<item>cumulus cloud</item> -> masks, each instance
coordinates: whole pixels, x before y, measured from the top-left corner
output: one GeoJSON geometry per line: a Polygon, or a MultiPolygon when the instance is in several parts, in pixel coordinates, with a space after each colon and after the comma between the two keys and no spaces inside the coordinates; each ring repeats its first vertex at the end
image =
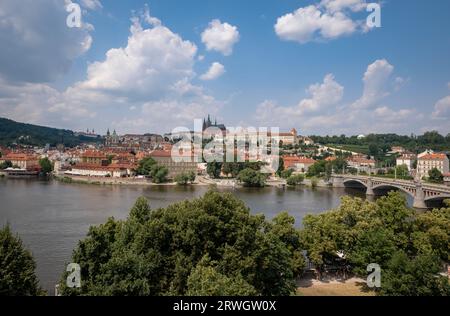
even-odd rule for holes
{"type": "Polygon", "coordinates": [[[322,84],[315,84],[310,86],[307,91],[312,96],[311,98],[302,100],[299,104],[300,113],[314,112],[336,104],[341,101],[344,93],[344,87],[335,81],[334,75],[330,74],[325,76],[322,84]]]}
{"type": "Polygon", "coordinates": [[[233,26],[228,23],[222,23],[220,20],[216,19],[209,23],[209,27],[205,29],[201,35],[201,41],[205,44],[208,51],[217,51],[221,53],[226,56],[232,55],[234,45],[238,42],[240,37],[238,29],[236,26],[233,26]]]}
{"type": "Polygon", "coordinates": [[[225,67],[221,64],[217,62],[214,62],[210,67],[206,73],[201,76],[200,77],[201,80],[205,80],[206,81],[210,80],[214,80],[218,78],[224,74],[225,72],[225,67]]]}
{"type": "Polygon", "coordinates": [[[436,119],[443,119],[447,120],[450,119],[450,96],[447,96],[441,99],[435,104],[433,114],[432,112],[432,117],[436,119]]]}
{"type": "Polygon", "coordinates": [[[265,101],[258,106],[256,113],[257,120],[266,125],[275,120],[279,124],[301,120],[305,118],[309,115],[321,111],[325,111],[337,105],[342,99],[344,92],[344,88],[337,82],[332,74],[329,74],[324,77],[323,83],[317,83],[310,86],[306,91],[312,97],[301,100],[297,106],[287,107],[278,106],[275,101],[265,101]]]}
{"type": "Polygon", "coordinates": [[[311,85],[307,90],[311,97],[301,100],[298,105],[290,106],[282,106],[271,100],[264,101],[256,109],[256,122],[264,126],[292,126],[301,127],[304,133],[340,134],[342,133],[349,134],[375,132],[410,132],[411,123],[419,125],[425,116],[414,109],[410,108],[396,109],[379,103],[387,95],[384,87],[393,71],[394,67],[385,60],[378,60],[368,66],[364,76],[364,90],[362,98],[349,104],[343,104],[344,88],[337,82],[332,74],[325,76],[323,83],[311,85]]]}
{"type": "Polygon", "coordinates": [[[326,8],[328,12],[339,12],[344,10],[349,9],[354,12],[357,12],[365,9],[367,5],[364,0],[322,0],[320,4],[321,7],[325,7],[326,8]]]}
{"type": "Polygon", "coordinates": [[[388,95],[387,87],[389,83],[389,80],[394,70],[394,68],[387,60],[383,59],[381,60],[377,60],[373,63],[368,66],[367,70],[364,75],[363,79],[364,85],[364,89],[362,97],[352,104],[354,108],[367,108],[371,107],[375,105],[382,99],[388,95]]]}
{"type": "Polygon", "coordinates": [[[365,9],[367,5],[364,0],[324,0],[318,4],[302,7],[291,13],[285,15],[278,18],[275,27],[275,32],[282,40],[295,41],[303,44],[315,40],[328,40],[350,35],[358,31],[362,32],[366,30],[362,22],[352,18],[350,13],[357,12],[365,9]]]}
{"type": "Polygon", "coordinates": [[[71,1],[59,0],[24,0],[20,1],[12,0],[2,0],[0,11],[0,40],[2,48],[0,52],[0,76],[9,81],[22,82],[49,82],[55,80],[69,70],[74,59],[88,51],[93,39],[89,33],[92,29],[91,25],[84,23],[81,28],[68,28],[66,24],[67,14],[65,7],[71,1]]]}
{"type": "Polygon", "coordinates": [[[80,89],[127,94],[132,94],[135,98],[152,96],[158,98],[172,91],[178,81],[194,76],[193,67],[197,49],[196,45],[189,41],[186,41],[166,27],[161,25],[144,29],[138,20],[133,20],[127,46],[119,48],[110,49],[107,53],[104,61],[90,64],[87,71],[87,79],[76,86],[80,89]]]}
{"type": "Polygon", "coordinates": [[[72,85],[62,92],[45,85],[33,83],[14,86],[11,82],[0,81],[0,116],[6,116],[16,120],[75,129],[84,129],[89,125],[101,128],[113,127],[122,132],[170,131],[170,128],[183,124],[191,124],[194,117],[201,117],[207,113],[215,113],[220,103],[211,96],[205,93],[202,87],[191,84],[195,74],[193,68],[197,58],[197,48],[195,44],[182,38],[164,25],[157,18],[151,17],[147,9],[132,19],[128,41],[123,47],[113,48],[107,51],[104,59],[90,64],[87,69],[86,79],[72,85]]]}

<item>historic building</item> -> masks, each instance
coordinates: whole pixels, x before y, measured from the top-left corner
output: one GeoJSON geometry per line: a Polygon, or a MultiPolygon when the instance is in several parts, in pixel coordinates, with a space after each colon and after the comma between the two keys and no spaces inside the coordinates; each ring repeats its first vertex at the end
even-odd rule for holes
{"type": "Polygon", "coordinates": [[[119,145],[120,143],[120,138],[117,134],[115,129],[111,135],[109,128],[107,131],[107,134],[105,138],[105,146],[110,147],[114,147],[119,145]]]}
{"type": "Polygon", "coordinates": [[[220,129],[222,132],[226,132],[226,128],[224,124],[217,124],[217,119],[215,119],[214,125],[211,120],[210,115],[208,115],[208,118],[203,120],[203,131],[204,131],[211,127],[220,129]]]}
{"type": "Polygon", "coordinates": [[[0,159],[0,163],[2,163],[6,161],[10,161],[14,168],[15,167],[19,167],[20,169],[29,170],[35,170],[40,168],[39,161],[39,157],[36,155],[29,154],[25,153],[15,153],[11,152],[1,158],[0,159]]]}
{"type": "MultiPolygon", "coordinates": [[[[173,179],[176,176],[183,173],[192,172],[190,171],[197,173],[198,164],[193,158],[191,153],[187,153],[190,161],[186,162],[178,162],[176,158],[171,154],[173,153],[169,151],[159,150],[155,150],[149,154],[149,157],[153,158],[158,164],[167,168],[169,172],[168,177],[173,179]]],[[[186,156],[179,156],[182,157],[186,158],[186,156]]]]}
{"type": "Polygon", "coordinates": [[[295,172],[304,173],[308,172],[309,169],[316,161],[310,158],[303,157],[297,156],[283,156],[284,169],[287,170],[291,169],[295,172]]]}
{"type": "Polygon", "coordinates": [[[419,157],[417,164],[417,173],[420,178],[428,177],[429,172],[433,169],[437,169],[443,174],[449,173],[449,160],[446,154],[442,153],[431,153],[419,157]]]}
{"type": "Polygon", "coordinates": [[[404,153],[396,159],[396,165],[398,166],[405,165],[407,166],[409,171],[411,171],[413,168],[414,162],[416,161],[417,157],[415,154],[409,153],[404,153]]]}

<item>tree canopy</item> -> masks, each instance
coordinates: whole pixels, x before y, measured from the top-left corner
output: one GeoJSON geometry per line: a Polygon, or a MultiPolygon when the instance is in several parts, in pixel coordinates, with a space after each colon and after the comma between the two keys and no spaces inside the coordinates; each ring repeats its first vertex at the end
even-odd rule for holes
{"type": "Polygon", "coordinates": [[[302,267],[302,258],[298,251],[299,235],[293,226],[294,219],[285,214],[271,222],[266,221],[263,215],[252,215],[243,202],[231,195],[210,191],[201,198],[172,205],[166,208],[151,210],[146,200],[142,198],[138,200],[125,221],[117,221],[111,218],[105,224],[91,228],[86,239],[80,241],[72,256],[72,261],[81,265],[82,289],[70,289],[65,286],[66,273],[62,277],[61,288],[63,295],[244,295],[289,295],[295,291],[294,277],[302,267]]]}
{"type": "Polygon", "coordinates": [[[19,236],[14,236],[9,226],[8,225],[0,230],[0,296],[30,296],[43,295],[43,290],[39,287],[38,280],[35,273],[36,265],[31,253],[25,249],[19,236]]]}
{"type": "Polygon", "coordinates": [[[318,215],[307,215],[303,221],[304,228],[300,231],[302,246],[308,253],[308,257],[316,266],[319,272],[325,270],[326,266],[339,266],[352,271],[361,276],[367,276],[366,267],[371,263],[378,263],[382,269],[382,285],[380,294],[393,295],[443,295],[450,292],[448,281],[444,282],[438,274],[441,263],[449,260],[450,246],[450,208],[445,208],[422,214],[418,214],[413,210],[408,208],[405,198],[399,192],[392,192],[387,196],[381,198],[374,203],[355,198],[344,197],[339,208],[333,211],[318,215]],[[398,278],[415,278],[415,282],[410,282],[408,291],[397,287],[395,278],[396,272],[401,270],[404,275],[398,278]],[[400,265],[406,261],[410,262],[401,269],[400,265]],[[429,289],[429,293],[423,289],[429,289]]]}
{"type": "Polygon", "coordinates": [[[41,172],[45,173],[46,174],[51,173],[53,170],[53,165],[51,161],[46,157],[39,160],[39,164],[41,168],[41,172]]]}
{"type": "Polygon", "coordinates": [[[239,174],[237,178],[238,181],[243,182],[244,186],[251,187],[264,187],[266,183],[266,175],[263,174],[256,170],[249,168],[246,169],[242,170],[239,174]]]}

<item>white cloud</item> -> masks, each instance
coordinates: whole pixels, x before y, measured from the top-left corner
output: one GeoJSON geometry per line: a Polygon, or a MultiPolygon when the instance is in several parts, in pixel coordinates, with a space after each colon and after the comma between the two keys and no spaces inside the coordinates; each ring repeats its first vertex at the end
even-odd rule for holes
{"type": "Polygon", "coordinates": [[[9,81],[22,82],[49,82],[58,78],[69,70],[73,60],[86,52],[91,47],[92,39],[89,33],[92,29],[91,25],[83,24],[81,28],[68,28],[66,24],[67,13],[64,5],[71,2],[63,0],[23,0],[19,1],[13,0],[2,0],[0,7],[0,40],[2,48],[0,52],[0,76],[9,81]]]}
{"type": "Polygon", "coordinates": [[[77,88],[89,90],[118,92],[132,94],[136,97],[160,97],[170,92],[176,83],[181,80],[192,77],[194,73],[192,68],[194,64],[197,48],[195,44],[184,40],[165,26],[160,25],[150,28],[144,29],[138,21],[135,19],[130,29],[131,34],[126,47],[110,49],[106,54],[106,60],[90,64],[87,71],[87,80],[78,84],[77,88]]]}
{"type": "Polygon", "coordinates": [[[340,84],[336,82],[334,77],[331,73],[325,76],[322,84],[317,83],[312,85],[307,89],[307,93],[312,97],[301,100],[297,106],[287,107],[278,106],[274,101],[265,101],[258,106],[256,113],[257,120],[263,124],[266,125],[275,123],[280,125],[284,125],[290,122],[299,122],[304,120],[309,116],[319,111],[326,111],[335,106],[342,100],[344,89],[340,84]]]}
{"type": "Polygon", "coordinates": [[[440,100],[435,104],[433,114],[432,112],[432,117],[436,119],[442,119],[449,120],[450,118],[450,96],[446,96],[440,100]]]}
{"type": "Polygon", "coordinates": [[[367,70],[364,75],[363,79],[364,85],[364,89],[362,97],[355,102],[354,101],[353,107],[359,109],[372,107],[376,105],[382,99],[388,95],[387,87],[390,78],[393,72],[394,68],[387,60],[383,59],[381,60],[376,60],[375,62],[368,66],[367,70]]]}
{"type": "Polygon", "coordinates": [[[213,97],[205,93],[202,87],[194,85],[191,82],[195,75],[193,68],[197,58],[197,48],[195,44],[182,38],[165,26],[157,19],[150,16],[146,9],[142,14],[133,18],[128,41],[124,47],[113,48],[107,51],[104,60],[95,62],[88,66],[86,79],[70,86],[64,91],[59,91],[44,84],[24,84],[16,86],[6,81],[0,81],[0,116],[5,116],[17,120],[53,126],[84,130],[86,127],[97,126],[96,130],[109,127],[114,128],[121,132],[130,132],[167,131],[181,124],[192,124],[193,114],[200,118],[208,112],[215,113],[220,105],[213,97]],[[144,27],[142,23],[147,23],[151,27],[144,27]]]}
{"type": "Polygon", "coordinates": [[[265,126],[277,126],[281,127],[292,126],[301,128],[303,134],[319,133],[324,134],[352,134],[378,132],[388,132],[411,133],[411,126],[417,126],[422,125],[425,115],[412,108],[395,109],[378,103],[387,95],[384,87],[393,71],[393,66],[384,60],[378,60],[367,67],[364,77],[364,87],[363,98],[347,105],[342,103],[344,94],[344,87],[335,81],[334,76],[330,74],[325,77],[323,83],[311,85],[307,90],[311,97],[304,99],[294,106],[280,106],[274,101],[266,100],[257,107],[256,114],[256,123],[265,126]],[[362,106],[354,106],[355,103],[362,106]]]}
{"type": "Polygon", "coordinates": [[[325,76],[322,84],[315,84],[310,86],[307,91],[312,96],[310,99],[306,99],[302,100],[299,104],[300,113],[314,112],[336,104],[341,101],[344,93],[344,88],[340,84],[336,82],[334,77],[331,73],[325,76]]]}
{"type": "Polygon", "coordinates": [[[210,80],[214,80],[218,78],[223,75],[226,71],[225,72],[225,67],[221,64],[217,62],[214,62],[210,67],[206,73],[201,76],[200,77],[201,80],[205,80],[206,81],[210,80]]]}
{"type": "Polygon", "coordinates": [[[90,10],[95,10],[103,8],[103,7],[100,1],[98,0],[81,0],[81,5],[85,7],[90,10]]]}
{"type": "Polygon", "coordinates": [[[357,12],[365,9],[367,5],[365,1],[363,0],[322,0],[320,4],[321,7],[325,7],[329,12],[337,12],[349,9],[354,12],[357,12]]]}
{"type": "Polygon", "coordinates": [[[240,37],[238,29],[236,26],[233,26],[228,23],[222,23],[217,18],[209,23],[209,27],[205,29],[201,35],[202,42],[205,44],[208,51],[217,51],[222,53],[223,55],[228,56],[232,54],[233,50],[233,46],[238,42],[240,37]]]}
{"type": "Polygon", "coordinates": [[[358,31],[362,32],[365,31],[362,21],[357,21],[352,19],[348,11],[355,12],[363,10],[366,6],[365,0],[323,0],[321,3],[300,8],[293,12],[285,15],[278,18],[274,28],[276,33],[282,40],[295,41],[303,44],[310,41],[335,39],[344,36],[350,35],[358,31]]]}

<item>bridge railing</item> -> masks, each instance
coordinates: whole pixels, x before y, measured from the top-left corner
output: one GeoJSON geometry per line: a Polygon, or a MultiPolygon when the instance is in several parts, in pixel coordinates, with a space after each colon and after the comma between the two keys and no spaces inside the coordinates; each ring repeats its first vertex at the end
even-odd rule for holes
{"type": "MultiPolygon", "coordinates": [[[[416,186],[418,184],[416,181],[399,179],[394,179],[382,177],[372,176],[371,176],[349,175],[351,174],[347,175],[337,175],[335,176],[340,176],[346,178],[358,179],[363,180],[369,180],[369,179],[382,182],[394,184],[400,184],[412,186],[416,186]]],[[[421,184],[424,189],[435,190],[437,190],[443,192],[450,193],[450,187],[442,184],[443,185],[422,182],[421,184]]]]}

